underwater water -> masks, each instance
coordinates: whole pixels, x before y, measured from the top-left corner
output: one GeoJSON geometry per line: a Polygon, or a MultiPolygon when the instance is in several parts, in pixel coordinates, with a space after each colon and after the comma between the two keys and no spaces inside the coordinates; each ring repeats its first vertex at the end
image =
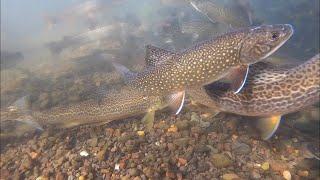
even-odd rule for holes
{"type": "Polygon", "coordinates": [[[1,161],[1,179],[189,179],[319,179],[319,120],[320,68],[319,55],[320,13],[318,0],[273,0],[269,1],[247,0],[109,0],[31,1],[4,0],[1,4],[1,135],[0,139],[1,161]],[[231,36],[229,32],[234,32],[240,39],[231,36]],[[239,43],[229,50],[229,44],[239,43]],[[208,65],[201,62],[214,63],[208,65]]]}

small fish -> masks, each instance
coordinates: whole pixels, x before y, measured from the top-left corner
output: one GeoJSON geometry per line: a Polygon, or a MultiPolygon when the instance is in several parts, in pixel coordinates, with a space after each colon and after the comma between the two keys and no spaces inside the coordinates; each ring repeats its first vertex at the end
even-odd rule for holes
{"type": "MultiPolygon", "coordinates": [[[[233,88],[236,93],[240,91],[244,84],[247,76],[249,65],[261,60],[269,56],[285,43],[289,39],[293,33],[293,29],[291,25],[285,24],[280,25],[265,25],[257,27],[247,28],[224,34],[215,38],[200,43],[192,47],[181,52],[175,53],[152,46],[147,47],[147,53],[146,62],[147,66],[144,71],[137,73],[133,73],[126,68],[119,64],[114,64],[115,68],[125,76],[127,80],[127,85],[132,88],[138,90],[146,95],[153,95],[175,97],[179,99],[184,100],[185,93],[185,89],[196,87],[211,83],[229,75],[233,81],[233,88]],[[177,96],[178,93],[182,96],[177,96]]],[[[183,104],[182,101],[178,107],[172,107],[177,112],[183,104]]]]}
{"type": "Polygon", "coordinates": [[[233,2],[238,4],[224,5],[215,1],[205,0],[189,0],[191,6],[196,10],[208,18],[211,22],[215,23],[217,22],[225,24],[230,25],[234,28],[243,27],[247,27],[251,25],[252,25],[252,11],[249,11],[249,9],[244,7],[245,4],[248,5],[247,3],[243,3],[240,1],[233,2]],[[240,2],[242,3],[237,3],[240,2]]]}
{"type": "Polygon", "coordinates": [[[54,126],[58,128],[67,128],[87,124],[100,123],[105,124],[115,120],[126,118],[146,113],[146,114],[142,121],[147,121],[147,129],[152,128],[155,111],[164,108],[169,104],[173,104],[172,99],[164,98],[157,96],[145,96],[137,91],[123,87],[121,90],[117,90],[109,91],[105,96],[100,99],[92,99],[75,104],[71,104],[67,106],[58,106],[48,110],[38,111],[26,111],[27,108],[22,105],[26,103],[26,97],[18,99],[19,105],[10,106],[7,111],[1,111],[1,122],[16,120],[14,121],[25,122],[25,124],[38,129],[49,126],[54,126]]]}
{"type": "Polygon", "coordinates": [[[311,105],[319,101],[320,89],[320,55],[318,54],[306,62],[293,68],[280,68],[268,63],[260,62],[251,66],[247,84],[240,93],[234,94],[229,88],[228,84],[217,82],[199,89],[190,90],[189,94],[193,100],[199,103],[219,110],[224,112],[228,112],[246,116],[253,116],[262,117],[258,123],[258,127],[262,132],[263,139],[269,139],[275,132],[279,125],[282,115],[290,113],[311,105]]]}

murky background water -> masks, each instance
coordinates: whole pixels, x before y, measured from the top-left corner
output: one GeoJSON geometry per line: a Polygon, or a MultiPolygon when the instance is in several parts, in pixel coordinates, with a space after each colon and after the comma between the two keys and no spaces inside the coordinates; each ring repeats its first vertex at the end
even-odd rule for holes
{"type": "MultiPolygon", "coordinates": [[[[8,97],[22,94],[27,89],[24,82],[38,77],[50,85],[51,79],[61,77],[66,73],[70,73],[71,67],[83,74],[96,74],[100,71],[105,72],[112,70],[108,61],[117,61],[129,66],[144,63],[145,46],[149,44],[177,51],[189,47],[195,43],[237,28],[220,23],[213,23],[205,16],[194,9],[187,1],[142,1],[138,3],[128,0],[119,1],[67,1],[63,2],[47,1],[35,2],[1,1],[1,71],[2,77],[1,106],[9,105],[15,98],[8,97]],[[87,68],[93,66],[98,69],[87,68]]],[[[319,1],[272,1],[264,2],[251,0],[249,5],[243,5],[252,11],[253,25],[283,23],[293,24],[295,31],[294,36],[276,53],[279,63],[286,61],[294,63],[308,59],[319,51],[319,1]]],[[[217,3],[231,5],[240,4],[236,1],[217,1],[217,3]]],[[[64,80],[63,84],[68,84],[68,80],[64,80]]],[[[38,84],[37,89],[45,85],[38,84]]],[[[235,7],[232,11],[238,11],[235,7]]],[[[229,16],[228,11],[225,16],[229,16]]]]}
{"type": "MultiPolygon", "coordinates": [[[[251,0],[224,0],[212,1],[220,7],[229,7],[230,11],[223,12],[221,19],[207,16],[199,12],[186,0],[143,0],[139,1],[127,0],[104,0],[35,1],[2,0],[1,5],[1,108],[5,109],[22,97],[28,96],[27,102],[29,110],[43,110],[96,98],[96,94],[106,89],[113,89],[121,86],[123,82],[119,74],[115,73],[110,62],[118,62],[138,71],[144,63],[145,53],[145,46],[151,44],[168,50],[179,51],[189,47],[196,43],[235,29],[248,26],[240,23],[240,19],[251,17],[252,25],[269,24],[291,24],[294,28],[294,33],[290,40],[273,55],[268,60],[278,64],[288,64],[295,65],[307,60],[319,52],[319,0],[271,0],[267,1],[251,0]]],[[[312,136],[319,135],[319,113],[318,104],[299,113],[289,115],[288,119],[296,119],[292,126],[312,136]]],[[[1,131],[5,134],[16,136],[24,133],[23,127],[17,131],[6,125],[1,131]]]]}

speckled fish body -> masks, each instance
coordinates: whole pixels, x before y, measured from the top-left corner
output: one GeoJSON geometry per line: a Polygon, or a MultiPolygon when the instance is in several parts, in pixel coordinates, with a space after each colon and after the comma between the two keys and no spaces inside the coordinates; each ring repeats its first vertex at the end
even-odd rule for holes
{"type": "Polygon", "coordinates": [[[199,86],[211,83],[227,75],[231,71],[240,67],[249,65],[265,58],[271,54],[287,41],[292,34],[293,30],[291,25],[265,25],[259,27],[247,28],[224,34],[218,37],[198,44],[180,53],[170,53],[170,56],[160,60],[161,62],[154,66],[149,66],[142,72],[137,74],[133,77],[129,78],[128,84],[146,94],[159,95],[167,95],[176,92],[184,91],[185,89],[199,86]]]}
{"type": "MultiPolygon", "coordinates": [[[[109,92],[106,96],[101,99],[97,100],[90,100],[82,102],[76,104],[72,104],[64,107],[59,106],[43,111],[37,111],[31,112],[29,119],[33,121],[38,123],[41,127],[49,125],[53,125],[57,127],[63,127],[63,128],[86,124],[97,123],[108,123],[112,121],[129,117],[157,110],[162,108],[166,106],[165,99],[158,96],[149,96],[147,97],[136,91],[124,88],[119,91],[115,91],[109,92]]],[[[2,116],[2,120],[6,118],[5,116],[2,116]]],[[[19,119],[19,117],[15,117],[17,118],[12,119],[19,119]]]]}
{"type": "Polygon", "coordinates": [[[212,97],[213,101],[211,101],[213,106],[218,106],[223,111],[249,116],[268,116],[272,114],[285,114],[296,111],[312,104],[319,100],[320,88],[320,63],[319,54],[308,61],[292,69],[279,69],[272,67],[266,68],[265,64],[259,64],[253,65],[252,70],[249,74],[248,80],[246,85],[240,93],[236,94],[229,91],[218,95],[217,91],[215,91],[214,86],[210,86],[205,87],[207,93],[212,97]]]}
{"type": "MultiPolygon", "coordinates": [[[[320,63],[319,54],[302,64],[293,68],[280,68],[273,65],[261,62],[254,65],[252,65],[246,85],[239,94],[234,94],[225,83],[221,83],[217,82],[200,88],[189,91],[189,93],[192,99],[197,102],[224,112],[228,112],[241,115],[265,117],[265,121],[264,125],[274,122],[274,126],[272,131],[265,135],[265,139],[268,139],[273,134],[279,123],[282,115],[296,111],[313,104],[319,101],[320,91],[320,63]]],[[[262,129],[267,127],[261,127],[262,129]]]]}
{"type": "Polygon", "coordinates": [[[73,105],[66,108],[58,108],[45,112],[41,112],[39,117],[37,118],[49,121],[55,123],[54,120],[65,123],[74,120],[74,123],[70,123],[68,126],[72,125],[83,124],[81,123],[103,122],[107,123],[117,119],[121,119],[157,110],[166,106],[164,98],[157,96],[146,96],[133,90],[128,89],[124,89],[119,92],[116,92],[109,94],[98,103],[95,100],[73,105]]]}

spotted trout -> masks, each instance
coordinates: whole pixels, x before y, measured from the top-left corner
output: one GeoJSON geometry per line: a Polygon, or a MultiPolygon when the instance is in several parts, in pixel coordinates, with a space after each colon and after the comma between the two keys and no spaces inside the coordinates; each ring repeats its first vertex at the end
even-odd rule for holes
{"type": "Polygon", "coordinates": [[[59,128],[68,128],[80,125],[98,123],[108,123],[112,121],[126,118],[146,113],[143,119],[146,123],[147,129],[152,128],[155,111],[166,107],[167,101],[168,99],[168,104],[171,104],[170,99],[163,98],[159,96],[145,96],[137,91],[130,89],[123,88],[120,90],[109,91],[106,96],[99,99],[93,99],[65,106],[58,106],[47,110],[39,111],[27,111],[24,105],[26,102],[26,97],[22,98],[15,103],[15,105],[8,107],[8,111],[1,111],[1,125],[5,125],[5,121],[15,120],[16,121],[23,122],[30,125],[30,127],[41,129],[44,127],[53,126],[59,128]]]}
{"type": "Polygon", "coordinates": [[[262,117],[258,123],[258,127],[262,132],[262,137],[266,139],[270,138],[276,130],[278,128],[282,115],[296,111],[313,104],[319,101],[320,89],[320,55],[318,54],[301,65],[291,68],[277,67],[271,64],[263,62],[260,62],[252,66],[249,73],[249,77],[246,85],[240,93],[234,94],[230,89],[228,84],[220,82],[216,82],[198,89],[190,90],[189,93],[192,99],[199,103],[218,110],[246,116],[253,116],[262,117]]]}
{"type": "Polygon", "coordinates": [[[269,56],[285,43],[289,39],[293,33],[293,29],[291,25],[285,24],[278,25],[265,25],[256,27],[246,28],[227,33],[212,39],[197,44],[192,47],[181,52],[175,53],[152,46],[147,46],[146,55],[146,67],[142,72],[134,73],[130,71],[125,67],[119,64],[114,63],[117,70],[121,72],[127,78],[127,84],[130,88],[138,90],[146,95],[174,96],[175,100],[181,103],[175,103],[177,107],[171,106],[175,111],[177,115],[183,105],[186,89],[202,86],[211,83],[229,75],[233,82],[234,91],[237,92],[241,89],[247,76],[249,65],[259,61],[269,56]]]}

